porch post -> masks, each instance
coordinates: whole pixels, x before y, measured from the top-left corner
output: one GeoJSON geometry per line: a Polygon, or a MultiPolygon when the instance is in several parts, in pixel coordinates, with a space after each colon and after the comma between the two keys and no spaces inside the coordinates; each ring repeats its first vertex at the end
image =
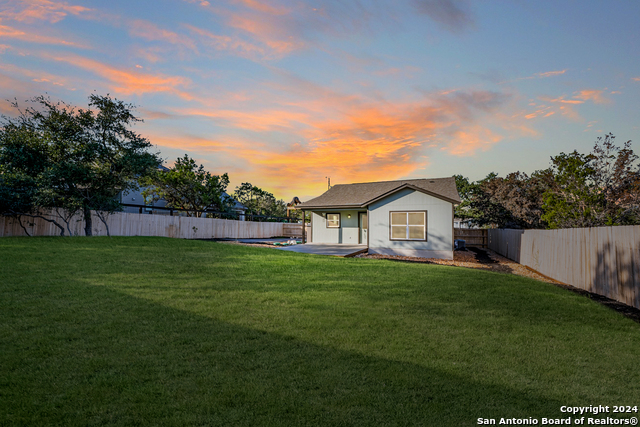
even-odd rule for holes
{"type": "Polygon", "coordinates": [[[302,216],[302,243],[305,244],[306,242],[306,227],[305,212],[306,211],[302,210],[303,215],[302,216]]]}

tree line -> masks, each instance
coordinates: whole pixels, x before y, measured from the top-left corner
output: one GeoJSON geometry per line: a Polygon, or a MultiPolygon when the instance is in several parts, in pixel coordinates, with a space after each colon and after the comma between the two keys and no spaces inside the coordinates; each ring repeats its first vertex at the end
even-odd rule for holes
{"type": "Polygon", "coordinates": [[[480,181],[472,182],[460,175],[455,176],[462,203],[456,207],[455,216],[472,225],[486,227],[533,229],[546,229],[607,226],[640,224],[640,167],[637,156],[630,147],[631,141],[627,141],[621,146],[615,145],[615,136],[611,133],[598,137],[591,152],[584,154],[577,151],[567,154],[563,152],[551,158],[550,168],[536,171],[529,175],[520,171],[510,173],[503,178],[492,172],[480,181]]]}
{"type": "MultiPolygon", "coordinates": [[[[131,129],[134,124],[143,120],[134,116],[134,105],[106,96],[91,94],[87,108],[78,108],[63,102],[53,102],[47,97],[41,96],[31,99],[27,108],[22,109],[14,99],[12,105],[16,112],[15,117],[0,116],[0,214],[15,217],[26,232],[22,218],[38,217],[52,223],[60,230],[60,235],[71,234],[70,220],[78,213],[82,213],[85,235],[92,235],[92,210],[109,230],[106,219],[109,214],[122,210],[119,195],[142,188],[147,201],[165,199],[169,207],[186,210],[189,215],[201,216],[201,211],[213,210],[221,212],[230,212],[234,201],[225,193],[229,182],[228,174],[213,175],[186,155],[178,159],[171,168],[159,168],[163,161],[157,152],[153,154],[151,142],[131,129]],[[57,216],[45,215],[53,211],[57,216]]],[[[231,196],[246,206],[250,215],[286,216],[286,204],[269,193],[249,183],[242,183],[231,196]]]]}
{"type": "Polygon", "coordinates": [[[229,182],[228,174],[214,175],[204,169],[204,165],[198,165],[195,160],[185,154],[183,158],[178,158],[170,169],[156,169],[138,181],[145,187],[142,193],[149,204],[164,199],[169,207],[185,210],[189,216],[195,216],[200,217],[205,211],[226,212],[232,212],[236,200],[247,208],[246,213],[251,216],[268,217],[285,217],[287,213],[287,204],[282,200],[277,200],[273,194],[250,183],[246,182],[237,187],[230,197],[226,193],[229,182]]]}

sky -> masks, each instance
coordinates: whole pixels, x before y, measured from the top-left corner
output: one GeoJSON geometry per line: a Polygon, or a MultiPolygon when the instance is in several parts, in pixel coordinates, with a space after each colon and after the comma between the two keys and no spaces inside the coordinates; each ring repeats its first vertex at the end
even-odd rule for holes
{"type": "MultiPolygon", "coordinates": [[[[332,184],[464,175],[475,181],[494,171],[502,176],[515,171],[530,173],[550,166],[550,157],[566,151],[590,152],[598,136],[611,132],[619,145],[630,139],[635,153],[640,153],[640,1],[623,0],[599,1],[583,0],[365,0],[164,0],[108,1],[0,0],[0,100],[17,98],[20,103],[42,94],[86,109],[89,94],[108,95],[136,105],[135,114],[144,120],[133,129],[151,141],[168,166],[186,153],[214,174],[229,173],[231,190],[248,181],[287,201],[298,195],[303,201],[325,192],[329,176],[332,184]]],[[[14,115],[8,102],[1,101],[0,114],[14,115]]]]}

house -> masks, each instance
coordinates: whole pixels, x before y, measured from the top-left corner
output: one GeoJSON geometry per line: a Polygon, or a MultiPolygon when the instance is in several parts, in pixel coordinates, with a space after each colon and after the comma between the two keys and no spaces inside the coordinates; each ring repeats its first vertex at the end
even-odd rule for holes
{"type": "Polygon", "coordinates": [[[454,239],[453,229],[454,205],[460,203],[454,177],[448,178],[420,179],[336,185],[320,196],[297,206],[298,209],[311,212],[311,233],[310,242],[320,243],[367,245],[369,253],[434,258],[453,259],[454,239]]]}
{"type": "MultiPolygon", "coordinates": [[[[167,201],[162,198],[158,200],[150,200],[148,203],[142,193],[148,188],[143,186],[135,190],[120,192],[117,197],[118,200],[122,206],[122,212],[127,213],[139,213],[175,215],[186,215],[186,213],[172,210],[167,208],[167,201]]],[[[221,196],[224,202],[229,204],[230,213],[235,214],[236,218],[241,221],[245,221],[245,215],[248,208],[244,205],[236,200],[224,191],[221,196]]],[[[159,164],[156,169],[161,172],[166,172],[171,169],[159,164]]]]}
{"type": "Polygon", "coordinates": [[[463,219],[456,217],[455,216],[454,221],[454,228],[467,229],[479,229],[480,227],[473,225],[470,219],[463,219]]]}
{"type": "MultiPolygon", "coordinates": [[[[145,189],[145,186],[136,191],[132,191],[125,193],[120,193],[119,200],[121,204],[130,205],[123,207],[123,212],[130,213],[139,213],[141,208],[143,208],[143,212],[147,213],[162,214],[169,214],[171,210],[154,210],[154,208],[163,208],[167,207],[167,202],[163,199],[158,200],[148,204],[142,194],[145,189]]],[[[248,208],[244,205],[236,200],[225,192],[223,192],[222,197],[225,202],[231,203],[230,212],[236,214],[238,220],[243,221],[245,220],[245,215],[248,208]]],[[[174,214],[178,215],[178,211],[174,214]]]]}

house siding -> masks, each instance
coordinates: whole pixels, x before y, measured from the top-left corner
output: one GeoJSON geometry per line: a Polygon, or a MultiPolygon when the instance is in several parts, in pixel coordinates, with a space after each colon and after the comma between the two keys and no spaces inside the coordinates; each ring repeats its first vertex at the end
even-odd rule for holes
{"type": "Polygon", "coordinates": [[[369,253],[388,255],[397,255],[449,259],[453,259],[453,231],[452,226],[453,220],[452,203],[440,199],[421,192],[409,189],[405,189],[369,205],[369,253]],[[391,211],[424,211],[427,210],[427,241],[417,241],[389,240],[389,220],[391,211]]]}
{"type": "Polygon", "coordinates": [[[311,215],[312,233],[312,243],[331,243],[358,244],[359,234],[358,211],[354,210],[327,210],[325,211],[312,211],[311,215]],[[326,228],[326,218],[321,215],[324,213],[341,213],[340,228],[326,228]],[[351,214],[351,218],[347,217],[351,214]]]}

